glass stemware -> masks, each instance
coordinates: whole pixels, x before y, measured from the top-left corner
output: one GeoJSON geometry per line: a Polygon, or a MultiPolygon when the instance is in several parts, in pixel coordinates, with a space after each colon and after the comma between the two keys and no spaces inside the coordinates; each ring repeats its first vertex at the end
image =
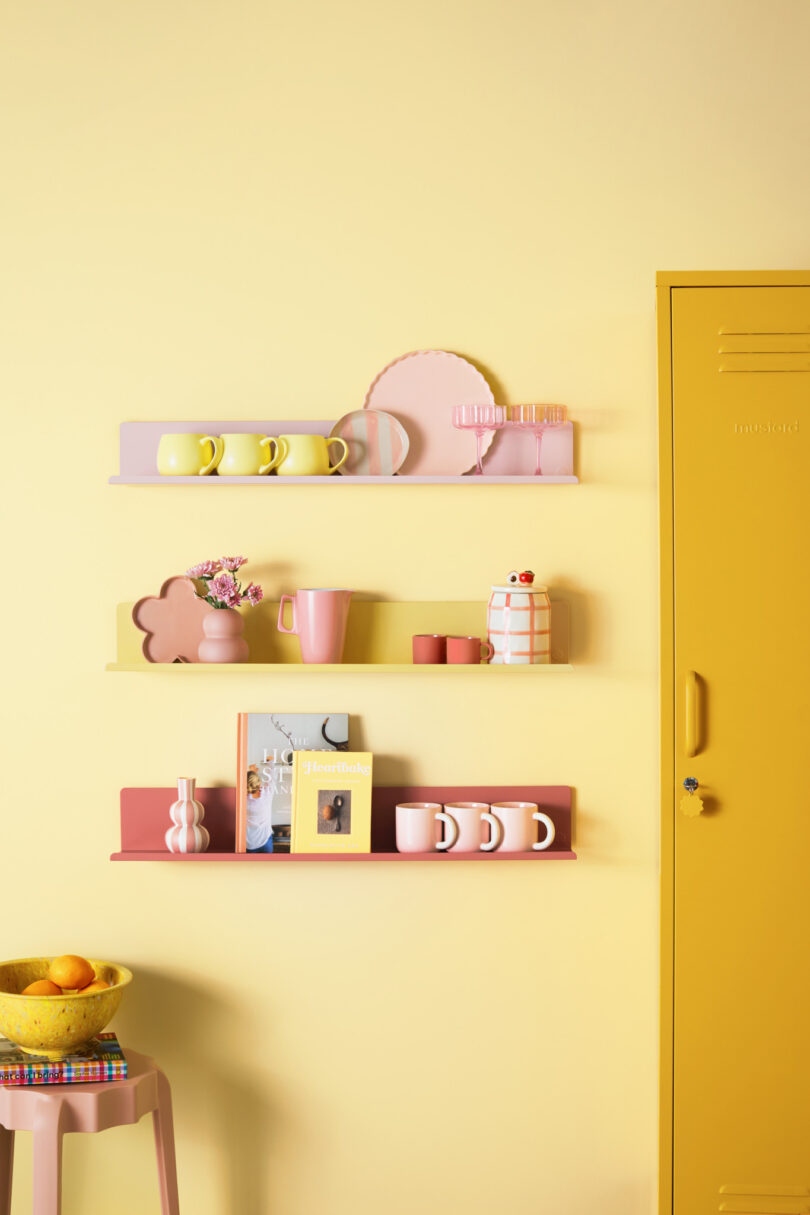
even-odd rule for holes
{"type": "Polygon", "coordinates": [[[567,407],[560,405],[536,405],[517,405],[511,407],[511,416],[510,420],[512,424],[532,431],[536,439],[536,462],[535,475],[541,475],[541,450],[543,433],[548,429],[563,425],[567,420],[567,407]]]}
{"type": "Polygon", "coordinates": [[[486,433],[501,429],[506,423],[506,407],[488,404],[489,405],[464,405],[454,406],[452,419],[454,428],[473,430],[476,436],[477,454],[476,475],[483,475],[482,459],[483,455],[483,438],[486,433]]]}

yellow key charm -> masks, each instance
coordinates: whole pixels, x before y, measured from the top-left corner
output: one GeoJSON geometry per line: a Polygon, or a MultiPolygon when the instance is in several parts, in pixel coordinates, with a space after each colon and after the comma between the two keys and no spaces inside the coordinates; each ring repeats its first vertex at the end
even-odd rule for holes
{"type": "Polygon", "coordinates": [[[688,817],[695,817],[701,814],[704,809],[704,804],[702,798],[696,793],[700,783],[694,778],[688,776],[683,782],[683,786],[686,792],[680,799],[679,807],[681,812],[688,817]]]}

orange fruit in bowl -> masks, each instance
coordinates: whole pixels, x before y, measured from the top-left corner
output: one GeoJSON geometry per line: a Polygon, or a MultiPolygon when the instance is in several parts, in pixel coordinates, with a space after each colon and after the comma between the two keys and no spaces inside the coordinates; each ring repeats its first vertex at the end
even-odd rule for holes
{"type": "Polygon", "coordinates": [[[20,994],[25,995],[39,996],[62,995],[62,990],[59,986],[48,979],[43,979],[32,982],[25,987],[20,994]]]}
{"type": "Polygon", "coordinates": [[[110,984],[104,980],[100,979],[96,979],[80,991],[80,994],[90,993],[109,989],[110,984]]]}
{"type": "Polygon", "coordinates": [[[83,956],[67,954],[56,958],[51,962],[47,976],[49,980],[63,989],[75,990],[85,988],[95,980],[95,972],[91,963],[83,956]]]}

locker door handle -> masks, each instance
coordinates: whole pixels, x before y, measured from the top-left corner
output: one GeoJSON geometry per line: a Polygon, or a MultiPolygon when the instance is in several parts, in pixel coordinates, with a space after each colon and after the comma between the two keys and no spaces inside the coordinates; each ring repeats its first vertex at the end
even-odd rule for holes
{"type": "Polygon", "coordinates": [[[688,758],[694,757],[698,751],[699,723],[699,691],[697,674],[693,671],[687,671],[685,678],[684,702],[685,714],[685,753],[688,758]]]}

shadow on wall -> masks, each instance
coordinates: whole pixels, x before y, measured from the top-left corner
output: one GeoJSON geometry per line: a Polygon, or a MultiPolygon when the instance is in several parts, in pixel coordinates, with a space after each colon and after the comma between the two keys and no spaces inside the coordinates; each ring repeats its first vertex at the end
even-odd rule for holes
{"type": "MultiPolygon", "coordinates": [[[[240,1057],[239,1008],[200,985],[140,967],[113,1026],[124,1043],[153,1056],[159,1066],[171,1059],[167,1075],[172,1088],[175,1132],[178,1145],[190,1139],[216,1144],[216,1160],[197,1155],[193,1165],[196,1173],[209,1171],[212,1188],[219,1183],[218,1169],[227,1169],[220,1208],[246,1215],[265,1215],[269,1207],[268,1174],[282,1149],[274,1147],[274,1128],[289,1122],[267,1097],[273,1091],[261,1074],[252,1074],[246,1058],[240,1057]],[[150,1026],[148,1034],[138,1033],[136,1027],[150,1026]]],[[[182,1207],[182,1173],[192,1162],[178,1149],[178,1169],[182,1207]]]]}
{"type": "Polygon", "coordinates": [[[593,664],[598,661],[602,638],[605,628],[603,609],[598,606],[596,597],[591,590],[586,591],[569,579],[553,577],[549,582],[550,597],[554,600],[560,600],[568,603],[570,612],[570,652],[569,661],[575,665],[593,664]]]}

